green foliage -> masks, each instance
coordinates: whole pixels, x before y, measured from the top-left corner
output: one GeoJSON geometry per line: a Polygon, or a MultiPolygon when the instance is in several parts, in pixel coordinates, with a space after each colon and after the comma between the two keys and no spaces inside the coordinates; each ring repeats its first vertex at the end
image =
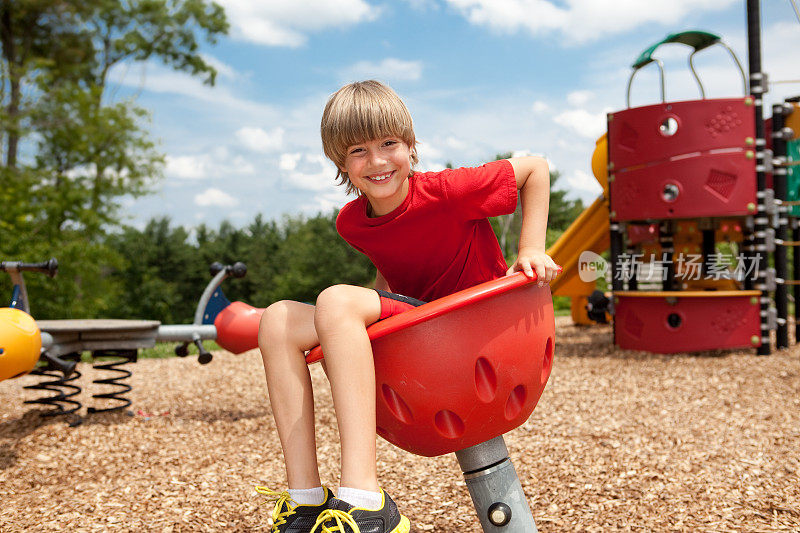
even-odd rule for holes
{"type": "Polygon", "coordinates": [[[284,223],[284,241],[277,254],[280,270],[274,279],[274,288],[272,294],[272,300],[286,299],[313,302],[320,291],[329,286],[340,283],[363,285],[371,283],[375,277],[375,270],[368,258],[351,248],[337,233],[335,227],[336,212],[326,217],[322,215],[306,220],[299,218],[287,218],[284,223]]]}
{"type": "Polygon", "coordinates": [[[108,244],[125,261],[120,267],[111,271],[110,276],[125,296],[118,303],[111,316],[118,318],[139,318],[158,319],[165,323],[178,323],[190,321],[194,308],[208,276],[201,264],[195,247],[187,242],[189,234],[182,228],[172,228],[167,218],[151,220],[142,231],[127,227],[121,234],[109,236],[108,244]]]}
{"type": "Polygon", "coordinates": [[[214,262],[231,264],[237,261],[244,262],[248,268],[247,277],[227,281],[222,289],[231,301],[243,301],[258,307],[265,307],[275,301],[283,299],[312,302],[323,289],[337,283],[368,285],[374,280],[375,270],[367,258],[354,250],[335,232],[336,212],[309,217],[286,217],[280,224],[273,221],[265,222],[260,214],[247,227],[238,229],[224,221],[216,231],[202,225],[194,230],[194,237],[183,228],[171,226],[167,218],[151,220],[142,231],[131,227],[107,238],[107,244],[120,260],[104,276],[122,297],[116,298],[116,305],[104,315],[119,318],[143,318],[159,320],[163,323],[191,323],[200,295],[211,278],[207,267],[214,262]]]}
{"type": "MultiPolygon", "coordinates": [[[[123,62],[158,59],[171,68],[194,74],[212,85],[216,72],[198,53],[201,39],[212,43],[229,28],[221,6],[205,0],[0,0],[0,258],[34,261],[56,256],[60,262],[57,297],[33,298],[39,288],[50,287],[53,282],[34,275],[28,279],[38,318],[96,316],[117,310],[124,315],[134,310],[118,303],[124,288],[110,272],[122,269],[126,258],[106,242],[107,231],[119,225],[121,199],[146,194],[160,178],[164,160],[145,130],[148,115],[132,101],[107,102],[106,81],[111,68],[123,62]]],[[[136,273],[142,283],[137,294],[148,301],[163,288],[157,275],[136,273]]],[[[7,280],[1,281],[0,289],[7,287],[7,280]]]]}

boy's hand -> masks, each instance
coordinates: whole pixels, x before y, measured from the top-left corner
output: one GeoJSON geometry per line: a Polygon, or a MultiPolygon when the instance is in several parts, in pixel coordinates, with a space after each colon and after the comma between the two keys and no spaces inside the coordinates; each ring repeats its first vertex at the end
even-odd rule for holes
{"type": "Polygon", "coordinates": [[[534,271],[537,277],[539,286],[544,286],[545,283],[549,284],[562,270],[561,266],[556,265],[552,258],[542,251],[536,251],[528,249],[521,249],[515,262],[507,271],[506,275],[511,275],[516,272],[522,271],[530,278],[534,277],[534,271]]]}

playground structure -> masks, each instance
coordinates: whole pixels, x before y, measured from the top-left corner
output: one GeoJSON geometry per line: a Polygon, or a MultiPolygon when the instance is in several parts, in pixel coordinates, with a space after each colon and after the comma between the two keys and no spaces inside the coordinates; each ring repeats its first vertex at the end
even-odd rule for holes
{"type": "Polygon", "coordinates": [[[584,325],[613,316],[615,344],[622,348],[667,353],[755,347],[759,355],[771,353],[770,332],[775,331],[777,349],[789,347],[788,285],[794,286],[794,302],[800,302],[799,255],[793,254],[792,278],[788,273],[787,249],[800,245],[800,227],[797,216],[800,191],[800,106],[796,97],[773,106],[771,120],[763,121],[761,99],[767,88],[766,75],[761,72],[758,2],[748,2],[750,74],[749,85],[735,53],[716,35],[698,30],[672,34],[647,49],[636,59],[627,87],[627,109],[607,114],[607,133],[599,139],[592,160],[593,173],[603,188],[603,195],[584,211],[548,253],[566,270],[552,285],[554,295],[571,296],[573,322],[584,325]],[[725,47],[741,74],[744,97],[713,99],[705,97],[705,89],[692,63],[695,54],[714,45],[725,47]],[[700,91],[701,100],[666,102],[664,66],[653,54],[662,44],[677,43],[692,47],[688,65],[700,91]],[[659,67],[661,103],[630,108],[630,93],[633,79],[641,69],[654,63],[659,67]],[[597,292],[585,253],[599,254],[610,248],[611,293],[605,298],[597,292]],[[717,245],[723,242],[730,257],[725,257],[717,245]]]}

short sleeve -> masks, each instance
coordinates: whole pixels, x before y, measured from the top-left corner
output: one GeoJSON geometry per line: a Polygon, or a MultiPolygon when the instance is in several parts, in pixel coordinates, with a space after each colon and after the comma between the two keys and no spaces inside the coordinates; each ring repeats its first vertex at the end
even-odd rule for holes
{"type": "Polygon", "coordinates": [[[444,193],[448,203],[455,211],[462,214],[465,219],[479,219],[513,213],[517,204],[517,192],[516,181],[513,168],[509,161],[504,159],[485,164],[479,167],[454,169],[442,171],[440,177],[444,193]]]}
{"type": "Polygon", "coordinates": [[[360,205],[359,205],[361,197],[348,203],[338,212],[335,224],[337,232],[352,248],[364,255],[364,250],[353,242],[353,235],[354,229],[357,225],[357,215],[360,205]]]}

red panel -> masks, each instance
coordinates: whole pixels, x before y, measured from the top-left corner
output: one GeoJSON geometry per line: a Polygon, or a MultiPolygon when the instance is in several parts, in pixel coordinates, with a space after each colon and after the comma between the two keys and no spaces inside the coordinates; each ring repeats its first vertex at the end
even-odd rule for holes
{"type": "MultiPolygon", "coordinates": [[[[433,456],[453,452],[480,443],[516,428],[527,420],[537,403],[549,376],[552,363],[555,331],[552,298],[549,287],[539,287],[519,274],[488,282],[392,317],[369,327],[375,360],[378,434],[404,450],[424,456],[433,456]]],[[[309,361],[320,355],[317,348],[309,354],[309,361]]]]}
{"type": "Polygon", "coordinates": [[[746,138],[755,139],[755,120],[753,106],[746,104],[744,98],[734,99],[713,99],[666,103],[628,109],[611,114],[608,121],[609,161],[613,173],[634,166],[651,163],[690,153],[736,147],[754,149],[753,145],[747,144],[746,138]],[[671,117],[677,127],[673,135],[664,135],[660,126],[671,117]]]}
{"type": "Polygon", "coordinates": [[[753,347],[752,336],[760,337],[759,304],[751,301],[752,296],[690,297],[677,296],[675,304],[670,304],[665,297],[643,297],[618,295],[615,309],[615,342],[620,348],[661,353],[672,353],[722,349],[753,347]],[[672,314],[673,325],[669,323],[672,314]]]}
{"type": "Polygon", "coordinates": [[[753,215],[747,205],[756,203],[755,161],[743,151],[708,154],[676,159],[649,166],[616,173],[611,186],[611,205],[612,217],[616,220],[637,220],[710,216],[753,215]],[[677,195],[673,200],[665,199],[664,190],[671,186],[676,187],[677,195]]]}

